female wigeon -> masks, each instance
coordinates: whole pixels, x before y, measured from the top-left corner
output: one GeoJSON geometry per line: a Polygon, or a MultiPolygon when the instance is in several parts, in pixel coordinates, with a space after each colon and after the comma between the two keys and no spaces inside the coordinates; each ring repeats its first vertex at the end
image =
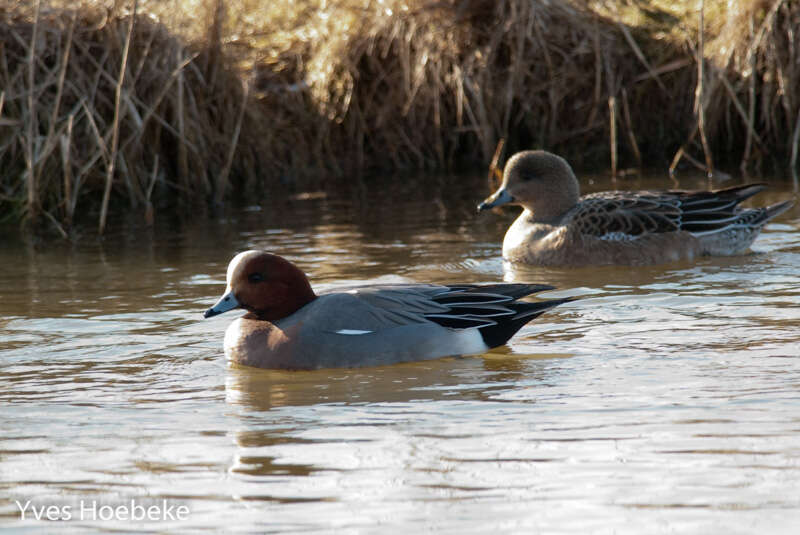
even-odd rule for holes
{"type": "Polygon", "coordinates": [[[707,255],[736,255],[747,249],[767,222],[789,208],[794,203],[786,201],[763,208],[745,209],[738,207],[739,203],[763,190],[764,184],[751,184],[715,191],[612,191],[580,196],[578,182],[569,164],[562,157],[543,151],[523,151],[511,157],[504,168],[502,184],[498,190],[478,206],[479,211],[509,203],[523,206],[523,211],[507,231],[503,243],[503,257],[511,262],[541,265],[655,264],[707,255]]]}
{"type": "Polygon", "coordinates": [[[519,298],[553,287],[527,284],[453,285],[406,284],[355,287],[317,295],[312,289],[306,276],[297,266],[277,255],[253,250],[237,254],[228,265],[226,291],[216,304],[205,312],[206,319],[238,307],[249,312],[231,324],[226,331],[224,345],[226,355],[232,362],[263,368],[306,369],[372,366],[458,355],[478,354],[503,344],[525,324],[549,309],[570,299],[559,299],[537,302],[519,302],[519,298]]]}

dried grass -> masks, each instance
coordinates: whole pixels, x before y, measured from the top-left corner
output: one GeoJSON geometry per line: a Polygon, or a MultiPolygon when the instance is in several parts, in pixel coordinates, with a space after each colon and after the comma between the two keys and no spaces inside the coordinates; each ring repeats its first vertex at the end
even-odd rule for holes
{"type": "MultiPolygon", "coordinates": [[[[467,163],[487,164],[499,139],[508,138],[510,150],[542,145],[571,156],[590,160],[607,155],[608,97],[619,92],[623,81],[640,74],[639,65],[628,61],[632,49],[613,22],[583,7],[567,2],[541,2],[469,0],[382,2],[338,2],[319,12],[291,35],[304,37],[299,44],[283,43],[261,65],[262,79],[268,87],[303,87],[320,116],[328,121],[310,144],[315,163],[344,175],[398,169],[442,168],[467,163]],[[278,72],[287,73],[283,80],[275,79],[278,72]]],[[[641,91],[659,90],[651,78],[636,83],[641,91]]]]}
{"type": "Polygon", "coordinates": [[[169,200],[178,198],[187,209],[203,208],[205,199],[214,194],[214,178],[224,168],[239,181],[254,173],[258,152],[256,145],[233,135],[244,121],[251,133],[265,129],[252,115],[238,118],[244,95],[238,71],[224,65],[224,57],[212,62],[208,49],[192,49],[149,17],[84,6],[76,10],[34,6],[30,12],[14,3],[0,7],[0,87],[4,88],[0,133],[0,203],[5,220],[51,221],[61,233],[75,221],[96,217],[100,234],[104,231],[107,213],[125,205],[143,212],[152,204],[148,191],[169,200]],[[230,164],[226,160],[232,144],[238,144],[238,158],[230,164]],[[186,153],[183,172],[178,172],[178,154],[186,153]],[[161,172],[153,174],[154,162],[161,161],[161,172]],[[151,176],[161,177],[153,185],[151,176]]]}
{"type": "Polygon", "coordinates": [[[561,153],[578,163],[624,166],[662,165],[685,158],[703,167],[696,156],[703,152],[707,167],[740,162],[745,170],[773,162],[796,169],[800,136],[800,55],[797,50],[800,10],[797,0],[706,1],[702,19],[696,1],[630,0],[626,3],[522,0],[230,0],[139,0],[141,14],[131,19],[131,1],[87,0],[76,10],[69,1],[42,3],[40,13],[10,0],[0,4],[0,205],[10,219],[43,220],[65,232],[73,221],[96,217],[102,232],[105,190],[109,192],[108,210],[139,209],[151,223],[160,208],[177,206],[191,212],[219,204],[230,195],[280,195],[280,188],[337,187],[352,178],[378,172],[488,165],[501,138],[508,152],[537,146],[561,153]],[[130,52],[125,62],[125,45],[132,19],[130,52]]]}
{"type": "Polygon", "coordinates": [[[707,56],[712,66],[709,106],[706,119],[709,124],[714,126],[713,136],[717,139],[718,150],[740,155],[742,171],[754,168],[760,170],[767,166],[796,170],[796,162],[791,162],[790,155],[797,150],[796,126],[800,115],[800,3],[792,0],[749,0],[733,3],[726,17],[726,23],[716,38],[709,43],[710,50],[707,56]]]}

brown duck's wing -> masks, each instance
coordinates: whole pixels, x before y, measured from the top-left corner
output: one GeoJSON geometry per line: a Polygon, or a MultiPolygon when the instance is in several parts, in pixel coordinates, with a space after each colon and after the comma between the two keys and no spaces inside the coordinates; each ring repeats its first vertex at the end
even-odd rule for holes
{"type": "Polygon", "coordinates": [[[567,224],[582,234],[600,237],[607,237],[623,239],[627,237],[637,237],[645,234],[676,231],[680,229],[681,219],[680,199],[671,192],[606,192],[584,196],[568,217],[567,224]]]}
{"type": "Polygon", "coordinates": [[[738,206],[739,203],[763,190],[764,184],[750,184],[714,191],[685,191],[681,190],[626,192],[606,192],[584,196],[569,217],[569,224],[584,234],[600,237],[621,239],[638,237],[647,234],[669,232],[682,230],[697,235],[718,232],[736,225],[747,225],[762,224],[766,219],[755,213],[764,209],[742,211],[738,206]]]}

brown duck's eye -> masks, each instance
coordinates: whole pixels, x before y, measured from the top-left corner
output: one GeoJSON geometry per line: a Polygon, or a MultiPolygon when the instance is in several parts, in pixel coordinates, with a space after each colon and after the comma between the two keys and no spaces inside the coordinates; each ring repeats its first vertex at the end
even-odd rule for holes
{"type": "Polygon", "coordinates": [[[526,182],[531,180],[535,178],[535,177],[533,174],[529,173],[522,173],[520,176],[521,180],[526,182]]]}
{"type": "Polygon", "coordinates": [[[257,272],[249,275],[248,274],[248,278],[249,282],[254,283],[262,282],[264,279],[262,274],[257,272]]]}

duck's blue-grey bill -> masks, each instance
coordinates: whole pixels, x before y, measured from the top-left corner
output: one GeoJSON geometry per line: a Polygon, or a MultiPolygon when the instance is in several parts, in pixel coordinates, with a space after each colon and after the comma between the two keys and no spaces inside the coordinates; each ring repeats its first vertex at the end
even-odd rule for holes
{"type": "Polygon", "coordinates": [[[479,212],[485,210],[515,201],[513,197],[506,189],[502,188],[479,204],[477,208],[479,212]]]}
{"type": "Polygon", "coordinates": [[[236,308],[240,306],[240,304],[232,292],[228,291],[222,296],[214,306],[205,311],[204,318],[212,317],[236,308]]]}

